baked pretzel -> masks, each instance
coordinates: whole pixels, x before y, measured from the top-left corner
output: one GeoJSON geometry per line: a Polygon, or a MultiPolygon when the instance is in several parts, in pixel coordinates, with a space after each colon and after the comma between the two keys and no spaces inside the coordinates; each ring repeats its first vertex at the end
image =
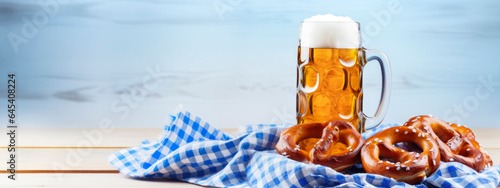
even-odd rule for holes
{"type": "Polygon", "coordinates": [[[411,184],[417,184],[436,171],[440,163],[440,157],[438,144],[423,132],[416,129],[404,126],[395,127],[389,128],[378,133],[367,139],[361,151],[362,163],[366,172],[385,176],[404,182],[411,184]],[[394,145],[401,142],[413,143],[417,145],[422,149],[422,153],[416,152],[411,152],[397,147],[394,145]]]}
{"type": "Polygon", "coordinates": [[[294,160],[309,163],[313,163],[327,166],[337,171],[342,171],[352,166],[360,161],[360,157],[359,153],[364,142],[363,138],[351,124],[342,120],[330,121],[322,123],[309,123],[296,125],[283,130],[280,138],[276,146],[276,150],[282,155],[294,160]]]}
{"type": "Polygon", "coordinates": [[[468,128],[459,124],[449,124],[455,131],[459,132],[459,133],[467,138],[475,148],[479,148],[480,152],[482,153],[485,158],[485,168],[488,168],[492,166],[493,164],[493,162],[487,151],[475,140],[475,136],[473,132],[468,128]]]}
{"type": "Polygon", "coordinates": [[[409,119],[410,120],[403,125],[418,129],[430,135],[438,144],[440,151],[442,161],[449,162],[459,162],[479,172],[483,170],[485,167],[489,167],[493,164],[491,159],[475,139],[475,136],[470,129],[460,125],[445,122],[437,118],[430,116],[416,116],[409,119]]]}

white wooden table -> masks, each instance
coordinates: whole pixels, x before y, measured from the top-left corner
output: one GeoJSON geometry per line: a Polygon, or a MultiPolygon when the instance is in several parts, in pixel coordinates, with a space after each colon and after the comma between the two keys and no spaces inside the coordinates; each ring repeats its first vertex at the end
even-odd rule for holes
{"type": "MultiPolygon", "coordinates": [[[[17,181],[7,179],[7,170],[0,171],[0,185],[8,185],[26,187],[107,187],[115,186],[121,188],[132,187],[176,187],[180,186],[185,187],[200,187],[193,184],[173,180],[153,181],[149,181],[134,179],[118,173],[118,171],[110,165],[106,158],[112,153],[128,147],[137,146],[142,141],[146,139],[157,139],[162,132],[162,128],[118,128],[109,133],[102,133],[102,137],[101,142],[88,146],[82,143],[89,143],[93,140],[85,136],[85,132],[99,130],[97,129],[77,129],[73,128],[59,129],[31,128],[18,128],[18,136],[17,181]]],[[[494,164],[500,164],[500,129],[484,128],[477,128],[473,130],[478,140],[489,153],[493,160],[494,164]]],[[[4,158],[7,154],[7,147],[0,147],[0,157],[4,158]]],[[[226,132],[235,132],[235,129],[225,129],[226,132]]],[[[1,143],[7,143],[7,140],[1,140],[1,143]]],[[[93,138],[100,138],[96,136],[93,138]]]]}

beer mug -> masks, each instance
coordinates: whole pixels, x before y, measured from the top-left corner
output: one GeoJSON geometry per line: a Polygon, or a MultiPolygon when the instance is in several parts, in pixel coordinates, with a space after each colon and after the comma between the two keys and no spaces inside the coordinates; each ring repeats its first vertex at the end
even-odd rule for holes
{"type": "Polygon", "coordinates": [[[385,54],[377,50],[367,50],[361,46],[360,24],[346,17],[336,17],[331,15],[313,17],[303,21],[300,26],[298,53],[296,109],[298,124],[313,122],[322,122],[330,120],[346,120],[356,127],[360,133],[378,126],[382,121],[386,113],[389,102],[391,87],[391,74],[389,62],[385,54]],[[362,84],[363,68],[367,63],[373,61],[379,62],[382,74],[382,87],[379,105],[373,117],[366,115],[363,111],[363,93],[362,84]],[[365,128],[366,124],[371,128],[365,128]]]}

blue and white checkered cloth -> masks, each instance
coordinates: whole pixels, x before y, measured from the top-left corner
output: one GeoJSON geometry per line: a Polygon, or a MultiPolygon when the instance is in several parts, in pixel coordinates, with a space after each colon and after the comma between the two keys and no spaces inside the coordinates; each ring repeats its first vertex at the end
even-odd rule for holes
{"type": "MultiPolygon", "coordinates": [[[[233,136],[211,126],[201,118],[183,110],[179,110],[178,114],[172,115],[172,121],[166,126],[158,141],[145,141],[139,146],[122,150],[108,157],[109,162],[122,173],[136,178],[173,178],[201,185],[221,187],[349,187],[487,187],[497,187],[500,182],[500,166],[497,165],[484,170],[480,174],[468,167],[456,162],[442,163],[436,172],[418,185],[410,185],[379,175],[364,173],[360,164],[356,165],[347,171],[358,173],[339,173],[328,167],[294,161],[278,154],[275,149],[276,144],[283,126],[271,125],[256,125],[243,128],[243,133],[238,136],[233,136]]],[[[383,129],[397,125],[383,125],[362,135],[366,138],[383,129]]]]}

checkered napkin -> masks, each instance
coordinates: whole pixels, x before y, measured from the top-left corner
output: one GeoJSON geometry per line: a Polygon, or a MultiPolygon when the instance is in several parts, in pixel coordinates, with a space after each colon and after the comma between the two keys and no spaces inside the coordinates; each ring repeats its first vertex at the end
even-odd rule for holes
{"type": "MultiPolygon", "coordinates": [[[[201,185],[221,187],[336,187],[415,187],[383,176],[365,173],[360,164],[356,165],[341,174],[328,167],[294,161],[278,154],[274,149],[283,126],[271,125],[255,125],[242,128],[242,133],[238,136],[230,135],[219,130],[210,125],[201,118],[183,110],[179,110],[177,114],[171,116],[172,120],[165,128],[158,141],[145,141],[139,146],[122,150],[108,157],[109,162],[122,173],[136,178],[173,178],[201,185]]],[[[466,166],[456,162],[446,163],[442,162],[438,170],[416,187],[497,187],[500,182],[500,166],[494,166],[479,173],[466,166]]],[[[381,130],[395,125],[383,125],[362,135],[366,138],[381,130]]]]}

